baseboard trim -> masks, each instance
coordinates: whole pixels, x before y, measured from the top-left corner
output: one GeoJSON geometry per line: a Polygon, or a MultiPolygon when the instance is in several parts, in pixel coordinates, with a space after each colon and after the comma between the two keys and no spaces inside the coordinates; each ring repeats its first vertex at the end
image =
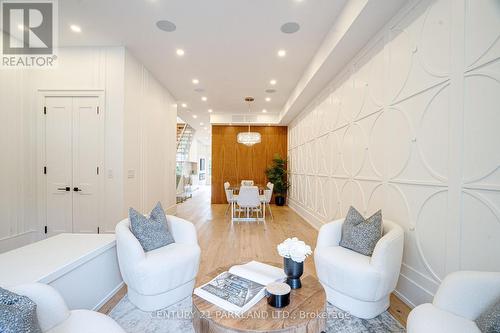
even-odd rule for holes
{"type": "Polygon", "coordinates": [[[169,207],[165,210],[166,214],[171,215],[176,215],[177,213],[177,204],[175,204],[169,207]]]}
{"type": "Polygon", "coordinates": [[[108,303],[114,296],[119,293],[121,289],[125,287],[125,283],[123,281],[115,288],[100,302],[91,310],[103,313],[105,313],[102,311],[107,311],[107,314],[115,306],[123,296],[114,302],[113,303],[115,304],[108,304],[108,303]]]}
{"type": "Polygon", "coordinates": [[[292,200],[289,200],[288,205],[289,207],[303,219],[314,228],[318,231],[324,223],[309,212],[300,205],[292,200]]]}
{"type": "Polygon", "coordinates": [[[0,240],[0,253],[2,253],[24,246],[32,243],[37,240],[38,232],[35,230],[30,230],[18,234],[5,237],[0,240]]]}

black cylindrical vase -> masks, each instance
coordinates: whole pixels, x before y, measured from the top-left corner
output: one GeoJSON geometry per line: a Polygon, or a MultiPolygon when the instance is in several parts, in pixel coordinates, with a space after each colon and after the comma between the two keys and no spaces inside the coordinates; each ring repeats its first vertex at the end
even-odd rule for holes
{"type": "Polygon", "coordinates": [[[303,272],[303,262],[298,263],[294,261],[290,258],[284,258],[284,271],[287,276],[287,278],[286,282],[292,289],[296,289],[301,288],[301,284],[300,277],[302,276],[303,272]]]}

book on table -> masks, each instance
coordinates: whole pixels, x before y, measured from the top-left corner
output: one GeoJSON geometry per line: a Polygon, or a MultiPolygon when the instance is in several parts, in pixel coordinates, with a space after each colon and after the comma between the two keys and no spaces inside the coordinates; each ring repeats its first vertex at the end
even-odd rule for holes
{"type": "Polygon", "coordinates": [[[283,282],[286,278],[283,269],[255,261],[252,261],[245,264],[232,266],[229,270],[220,274],[209,282],[195,289],[194,294],[227,311],[239,314],[243,313],[249,309],[262,299],[265,295],[265,286],[273,282],[283,282]]]}

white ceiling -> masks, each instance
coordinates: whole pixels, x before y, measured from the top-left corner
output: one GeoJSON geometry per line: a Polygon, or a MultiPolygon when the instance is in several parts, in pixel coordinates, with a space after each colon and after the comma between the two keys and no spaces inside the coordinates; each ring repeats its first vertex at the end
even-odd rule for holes
{"type": "Polygon", "coordinates": [[[244,96],[250,95],[256,97],[252,112],[261,112],[264,108],[270,113],[279,113],[309,63],[326,35],[347,0],[121,0],[59,0],[60,36],[60,46],[71,46],[124,45],[158,78],[180,103],[186,103],[190,111],[181,111],[179,115],[199,130],[204,130],[200,123],[209,124],[209,107],[216,113],[246,113],[247,107],[242,100],[244,96]],[[291,21],[300,23],[301,28],[296,34],[285,34],[280,31],[280,25],[291,21]],[[157,20],[170,20],[176,24],[178,30],[170,33],[159,30],[156,26],[157,20]],[[266,94],[271,79],[277,80],[275,94],[266,94]],[[68,29],[71,24],[78,24],[83,31],[78,34],[68,29]],[[278,49],[286,49],[287,57],[279,58],[277,54],[278,49]],[[176,55],[177,47],[186,50],[182,58],[176,55]],[[197,87],[202,88],[206,91],[202,93],[193,91],[197,87]],[[196,86],[192,83],[194,77],[201,82],[196,86]],[[265,96],[272,97],[271,103],[264,100],[265,96]],[[201,96],[207,96],[208,102],[201,101],[201,96]],[[195,121],[191,114],[195,114],[199,117],[195,121]]]}

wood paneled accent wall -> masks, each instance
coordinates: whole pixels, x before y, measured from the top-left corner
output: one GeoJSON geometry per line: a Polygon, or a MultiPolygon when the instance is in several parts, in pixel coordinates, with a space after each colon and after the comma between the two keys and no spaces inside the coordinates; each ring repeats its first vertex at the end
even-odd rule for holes
{"type": "Polygon", "coordinates": [[[270,165],[275,154],[279,154],[283,157],[287,157],[287,127],[275,126],[252,126],[251,130],[261,133],[262,137],[262,142],[251,147],[237,143],[237,134],[248,129],[246,126],[212,126],[212,203],[226,203],[225,193],[223,186],[224,182],[228,181],[232,184],[238,184],[244,179],[254,180],[258,184],[267,184],[267,179],[265,173],[265,169],[270,165]]]}

